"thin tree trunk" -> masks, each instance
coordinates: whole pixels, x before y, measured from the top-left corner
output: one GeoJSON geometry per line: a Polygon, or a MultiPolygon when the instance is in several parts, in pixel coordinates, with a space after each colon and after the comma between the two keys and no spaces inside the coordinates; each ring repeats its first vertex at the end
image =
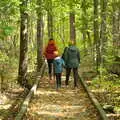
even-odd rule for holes
{"type": "Polygon", "coordinates": [[[88,53],[87,52],[87,29],[88,23],[87,25],[87,20],[86,15],[87,17],[86,8],[86,0],[83,0],[82,3],[82,21],[83,19],[82,26],[83,35],[83,39],[84,43],[83,41],[84,47],[84,54],[88,53]]]}
{"type": "MultiPolygon", "coordinates": [[[[120,6],[118,12],[119,12],[118,15],[118,54],[120,54],[120,6]]],[[[120,0],[119,3],[120,5],[120,0]]]]}
{"type": "Polygon", "coordinates": [[[62,22],[62,34],[63,40],[62,40],[65,47],[65,21],[63,17],[62,22]]]}
{"type": "Polygon", "coordinates": [[[43,56],[42,58],[43,54],[43,34],[44,30],[43,26],[44,28],[43,23],[43,16],[41,6],[42,2],[41,4],[42,0],[38,0],[37,3],[39,6],[38,10],[37,11],[37,18],[38,16],[37,23],[37,71],[39,72],[41,68],[43,61],[43,56]]]}
{"type": "Polygon", "coordinates": [[[107,7],[106,9],[107,5],[107,0],[101,0],[101,21],[102,19],[101,23],[101,27],[100,36],[100,40],[101,44],[99,45],[101,45],[100,50],[101,58],[100,62],[103,68],[103,64],[105,63],[105,58],[104,57],[106,54],[106,49],[107,45],[106,47],[107,43],[107,36],[106,23],[106,13],[107,7]]]}
{"type": "Polygon", "coordinates": [[[26,1],[24,0],[21,1],[22,3],[20,7],[21,20],[20,31],[20,50],[19,65],[18,79],[18,83],[19,81],[20,85],[25,86],[27,83],[26,74],[27,76],[27,67],[28,59],[27,55],[28,49],[28,15],[25,11],[25,9],[27,6],[27,0],[26,1]]]}
{"type": "Polygon", "coordinates": [[[65,30],[64,25],[64,19],[63,17],[62,19],[63,15],[64,14],[60,13],[60,19],[61,17],[60,24],[60,28],[59,35],[60,33],[62,43],[65,48],[65,32],[64,28],[65,30]]]}
{"type": "Polygon", "coordinates": [[[95,48],[96,54],[95,56],[97,57],[95,57],[96,61],[96,69],[98,73],[99,73],[98,69],[100,65],[100,60],[99,62],[100,58],[100,46],[99,33],[99,29],[98,16],[98,0],[94,0],[94,43],[96,46],[96,50],[95,48]]]}
{"type": "Polygon", "coordinates": [[[70,40],[71,40],[75,41],[76,44],[76,35],[75,24],[75,14],[72,10],[72,12],[70,12],[70,40]]]}
{"type": "Polygon", "coordinates": [[[0,92],[3,92],[4,90],[4,68],[5,70],[4,66],[5,65],[1,66],[2,69],[0,73],[0,81],[1,79],[0,84],[0,92]]]}
{"type": "Polygon", "coordinates": [[[48,38],[53,38],[53,21],[52,8],[52,0],[49,0],[48,3],[48,10],[47,14],[48,20],[48,38]]]}
{"type": "Polygon", "coordinates": [[[93,52],[92,41],[90,36],[90,32],[87,31],[88,41],[89,39],[89,44],[90,48],[91,56],[93,56],[93,52]]]}
{"type": "Polygon", "coordinates": [[[112,15],[113,13],[113,20],[112,18],[113,24],[112,29],[112,33],[113,37],[112,35],[113,39],[113,52],[114,58],[115,58],[113,62],[111,71],[116,74],[120,75],[120,67],[119,63],[120,59],[119,55],[120,53],[120,48],[119,50],[120,46],[120,10],[119,6],[120,2],[117,0],[113,0],[112,7],[113,11],[112,15]]]}
{"type": "Polygon", "coordinates": [[[118,53],[120,44],[120,11],[119,4],[120,2],[118,2],[118,6],[115,4],[117,4],[117,0],[113,0],[113,7],[112,5],[113,9],[113,28],[112,29],[113,33],[112,31],[113,37],[113,49],[114,47],[113,52],[116,57],[117,55],[118,57],[118,53]]]}

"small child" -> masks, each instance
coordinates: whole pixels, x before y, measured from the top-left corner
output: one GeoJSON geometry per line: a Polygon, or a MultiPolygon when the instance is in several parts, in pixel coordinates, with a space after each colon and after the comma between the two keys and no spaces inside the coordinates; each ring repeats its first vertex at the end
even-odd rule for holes
{"type": "Polygon", "coordinates": [[[64,60],[60,57],[58,51],[55,51],[54,53],[56,57],[54,59],[53,63],[55,71],[53,72],[55,72],[56,80],[56,89],[60,88],[61,86],[61,75],[63,70],[63,66],[65,66],[64,60]]]}

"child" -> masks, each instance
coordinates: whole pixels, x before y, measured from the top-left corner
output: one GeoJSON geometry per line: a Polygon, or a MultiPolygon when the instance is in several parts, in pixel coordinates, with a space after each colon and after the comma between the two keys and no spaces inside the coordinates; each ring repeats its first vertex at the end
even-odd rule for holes
{"type": "Polygon", "coordinates": [[[56,81],[56,89],[60,88],[61,86],[61,75],[63,70],[62,69],[63,66],[65,66],[64,61],[59,55],[58,51],[55,51],[54,53],[56,57],[54,59],[53,63],[55,71],[56,81]]]}

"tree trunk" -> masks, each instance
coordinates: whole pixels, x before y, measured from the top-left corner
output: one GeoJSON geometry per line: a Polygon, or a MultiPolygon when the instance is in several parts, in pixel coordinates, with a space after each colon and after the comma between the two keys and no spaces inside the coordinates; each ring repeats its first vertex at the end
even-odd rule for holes
{"type": "Polygon", "coordinates": [[[48,3],[48,9],[47,13],[48,21],[48,38],[53,38],[53,21],[52,8],[52,0],[49,0],[48,3]]]}
{"type": "Polygon", "coordinates": [[[107,0],[103,0],[99,1],[101,2],[101,28],[100,35],[100,39],[101,45],[100,43],[101,47],[100,46],[101,50],[100,48],[101,54],[101,58],[100,62],[103,68],[103,64],[105,63],[105,59],[104,56],[106,55],[106,51],[107,45],[106,47],[107,43],[107,37],[106,24],[106,15],[107,13],[106,12],[107,8],[106,10],[107,4],[107,0]]]}
{"type": "Polygon", "coordinates": [[[119,4],[120,2],[116,3],[118,2],[115,0],[113,0],[113,6],[112,4],[113,12],[113,28],[112,29],[113,33],[112,31],[113,39],[113,49],[114,47],[113,52],[116,57],[117,55],[118,57],[119,52],[117,51],[119,51],[120,43],[120,11],[119,4]],[[118,5],[119,6],[116,5],[117,3],[118,5]]]}
{"type": "Polygon", "coordinates": [[[120,48],[119,50],[120,46],[120,7],[119,6],[120,2],[116,0],[113,0],[112,7],[113,11],[112,15],[113,13],[113,20],[112,18],[113,24],[112,28],[113,42],[113,52],[114,60],[112,64],[111,69],[112,73],[120,75],[120,64],[119,63],[120,59],[119,54],[120,56],[120,48]]]}
{"type": "Polygon", "coordinates": [[[39,72],[41,68],[43,61],[43,56],[42,58],[43,54],[43,34],[44,30],[43,21],[43,17],[41,5],[42,3],[41,4],[42,0],[38,0],[37,3],[39,6],[39,8],[37,10],[37,18],[38,16],[37,23],[37,71],[39,72]]]}
{"type": "Polygon", "coordinates": [[[84,0],[82,2],[82,29],[83,35],[83,39],[84,43],[83,41],[84,47],[84,54],[88,53],[87,52],[87,31],[88,27],[87,29],[88,25],[87,20],[86,16],[87,18],[86,7],[86,2],[88,1],[84,0]]]}
{"type": "Polygon", "coordinates": [[[94,0],[94,42],[96,46],[95,52],[96,50],[96,56],[95,54],[96,58],[95,56],[96,64],[96,69],[98,73],[99,73],[98,69],[100,65],[100,46],[99,33],[99,29],[98,16],[98,0],[94,0]]]}
{"type": "Polygon", "coordinates": [[[75,14],[73,10],[71,13],[70,11],[70,40],[71,40],[75,41],[76,44],[76,36],[75,25],[75,14]]]}
{"type": "Polygon", "coordinates": [[[62,22],[62,36],[63,40],[62,40],[65,47],[65,21],[63,17],[62,22]]]}
{"type": "Polygon", "coordinates": [[[28,15],[25,11],[25,9],[27,6],[27,0],[26,1],[24,0],[21,1],[22,3],[20,6],[21,22],[20,29],[20,50],[19,65],[18,79],[18,83],[19,81],[20,85],[25,86],[27,83],[26,74],[27,76],[27,67],[28,59],[27,55],[28,49],[28,15]]]}

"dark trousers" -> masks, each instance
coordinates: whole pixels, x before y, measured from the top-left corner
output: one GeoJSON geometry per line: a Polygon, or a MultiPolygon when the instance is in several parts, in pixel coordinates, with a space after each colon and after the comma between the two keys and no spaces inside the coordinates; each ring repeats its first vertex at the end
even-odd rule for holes
{"type": "Polygon", "coordinates": [[[54,68],[53,63],[53,59],[47,59],[48,67],[48,71],[50,79],[51,78],[53,74],[54,77],[54,68]]]}
{"type": "Polygon", "coordinates": [[[71,69],[73,70],[74,83],[74,87],[77,87],[78,75],[78,68],[66,68],[66,78],[65,85],[68,85],[69,77],[70,77],[71,69]]]}
{"type": "Polygon", "coordinates": [[[61,87],[61,73],[55,73],[56,79],[56,86],[57,88],[61,87]]]}

